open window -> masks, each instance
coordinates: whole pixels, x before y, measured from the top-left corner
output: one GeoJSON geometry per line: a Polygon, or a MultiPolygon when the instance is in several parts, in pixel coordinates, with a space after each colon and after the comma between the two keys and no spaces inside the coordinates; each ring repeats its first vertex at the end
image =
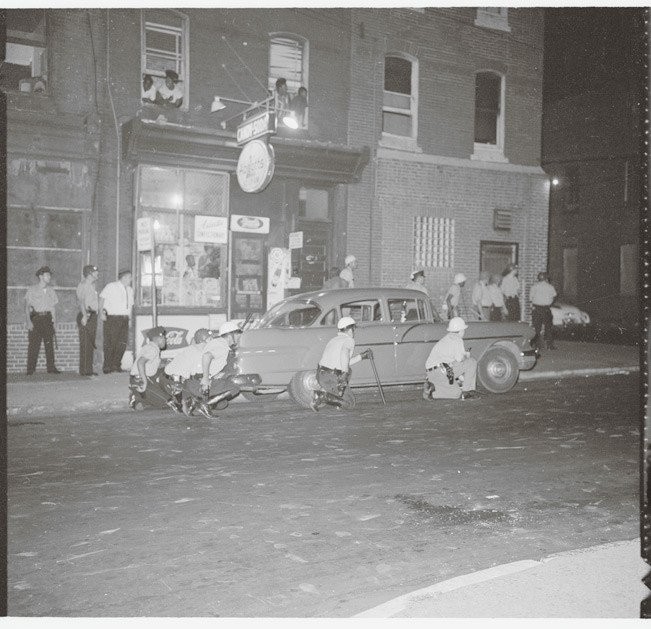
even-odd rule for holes
{"type": "Polygon", "coordinates": [[[170,9],[143,9],[141,25],[141,96],[143,104],[164,108],[177,108],[188,109],[188,76],[189,72],[188,59],[189,42],[188,19],[183,13],[170,9]]]}
{"type": "Polygon", "coordinates": [[[474,128],[474,153],[470,158],[478,160],[507,162],[504,153],[504,76],[491,71],[480,71],[475,74],[475,105],[474,128]]]}
{"type": "Polygon", "coordinates": [[[271,35],[269,46],[268,88],[271,94],[275,94],[277,98],[278,120],[282,121],[286,115],[293,117],[299,128],[308,128],[308,42],[303,38],[294,34],[277,33],[271,35]],[[284,78],[284,88],[278,81],[282,82],[284,78]]]}
{"type": "Polygon", "coordinates": [[[5,57],[0,67],[0,87],[7,89],[31,93],[41,93],[47,91],[47,70],[46,23],[45,10],[41,9],[6,10],[6,46],[5,57]]]}
{"type": "Polygon", "coordinates": [[[392,324],[393,323],[417,322],[427,320],[426,309],[424,300],[418,299],[388,299],[388,305],[392,324]]]}
{"type": "Polygon", "coordinates": [[[395,53],[385,56],[385,63],[382,115],[382,142],[386,144],[406,148],[416,148],[417,132],[418,90],[418,63],[415,58],[401,53],[395,53]]]}

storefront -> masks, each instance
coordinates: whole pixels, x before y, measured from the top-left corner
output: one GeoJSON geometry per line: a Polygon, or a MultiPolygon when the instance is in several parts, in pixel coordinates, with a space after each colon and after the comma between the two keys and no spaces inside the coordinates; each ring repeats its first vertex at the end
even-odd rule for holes
{"type": "Polygon", "coordinates": [[[226,319],[260,316],[270,304],[290,294],[320,288],[331,266],[346,253],[342,234],[346,219],[346,184],[357,180],[368,160],[368,151],[274,137],[275,175],[262,191],[253,194],[242,191],[235,174],[240,149],[230,134],[134,119],[123,126],[123,149],[133,181],[133,264],[136,301],[135,346],[139,346],[155,319],[172,332],[168,341],[172,349],[188,345],[195,330],[201,327],[216,328],[226,319]],[[136,223],[140,219],[149,219],[152,227],[152,248],[138,247],[136,223]],[[156,303],[151,303],[155,286],[156,303]]]}

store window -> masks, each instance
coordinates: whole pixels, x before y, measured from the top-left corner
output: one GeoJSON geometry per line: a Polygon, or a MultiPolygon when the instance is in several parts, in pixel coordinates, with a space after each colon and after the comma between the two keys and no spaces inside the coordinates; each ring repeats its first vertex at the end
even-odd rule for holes
{"type": "Polygon", "coordinates": [[[416,59],[402,54],[393,54],[385,56],[384,86],[382,112],[382,124],[383,140],[396,136],[403,139],[407,138],[415,145],[417,136],[418,64],[416,59]]]}
{"type": "Polygon", "coordinates": [[[39,93],[47,91],[47,59],[45,10],[41,9],[6,10],[6,44],[5,57],[0,66],[0,87],[10,90],[39,93]]]}
{"type": "Polygon", "coordinates": [[[158,305],[164,306],[226,308],[226,287],[229,181],[228,174],[146,166],[139,167],[139,189],[137,217],[152,218],[155,247],[155,277],[152,278],[152,257],[150,252],[141,253],[139,259],[138,304],[151,306],[152,286],[155,280],[158,305]]]}
{"type": "Polygon", "coordinates": [[[475,107],[474,130],[474,153],[471,158],[489,161],[506,161],[503,156],[504,138],[504,119],[503,115],[504,89],[504,78],[499,74],[488,71],[476,72],[475,79],[475,107]]]}
{"type": "Polygon", "coordinates": [[[141,28],[141,96],[144,104],[159,107],[188,108],[188,52],[189,48],[188,33],[188,17],[179,12],[171,9],[143,9],[141,28]]]}

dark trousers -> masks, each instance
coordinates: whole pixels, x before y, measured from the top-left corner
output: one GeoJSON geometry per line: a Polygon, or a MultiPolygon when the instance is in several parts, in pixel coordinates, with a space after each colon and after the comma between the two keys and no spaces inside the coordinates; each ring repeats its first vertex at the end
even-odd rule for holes
{"type": "Polygon", "coordinates": [[[532,322],[535,332],[535,336],[532,343],[540,349],[541,343],[541,331],[544,326],[544,337],[548,347],[553,345],[553,322],[551,310],[550,306],[539,306],[533,305],[532,312],[532,322]]]}
{"type": "Polygon", "coordinates": [[[33,314],[31,317],[33,328],[28,334],[27,373],[33,373],[35,370],[41,343],[44,343],[47,368],[48,373],[56,369],[54,358],[54,329],[52,317],[50,313],[44,314],[33,314]]]}
{"type": "Polygon", "coordinates": [[[121,372],[121,360],[127,346],[129,326],[129,320],[128,316],[120,316],[108,315],[104,322],[103,341],[104,360],[103,365],[103,373],[116,372],[121,372]]]}
{"type": "Polygon", "coordinates": [[[79,335],[79,371],[80,375],[92,375],[93,371],[93,352],[96,346],[95,344],[97,325],[97,312],[92,312],[88,314],[87,322],[85,326],[81,324],[82,314],[80,313],[77,314],[77,323],[79,335]]]}
{"type": "Polygon", "coordinates": [[[130,379],[129,386],[131,393],[135,396],[136,400],[141,402],[146,405],[156,408],[166,408],[167,401],[169,401],[172,395],[171,386],[171,382],[160,367],[156,374],[152,376],[147,376],[147,387],[143,393],[136,390],[136,386],[137,376],[130,375],[130,379]]]}
{"type": "Polygon", "coordinates": [[[516,322],[520,320],[520,302],[518,297],[505,297],[505,304],[508,312],[507,319],[509,321],[516,321],[516,322]]]}

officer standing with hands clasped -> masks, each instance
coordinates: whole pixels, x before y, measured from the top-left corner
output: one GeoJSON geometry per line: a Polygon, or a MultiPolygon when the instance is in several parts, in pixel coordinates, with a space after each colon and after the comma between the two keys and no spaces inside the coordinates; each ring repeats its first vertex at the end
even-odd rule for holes
{"type": "Polygon", "coordinates": [[[448,333],[436,343],[430,353],[425,365],[426,369],[426,385],[431,385],[422,393],[425,399],[433,398],[464,399],[476,397],[476,382],[477,362],[465,349],[463,341],[464,333],[468,326],[462,318],[454,317],[449,322],[447,328],[448,333]],[[460,381],[461,387],[456,381],[460,381]]]}
{"type": "Polygon", "coordinates": [[[355,344],[354,338],[356,323],[352,317],[346,316],[339,320],[337,326],[339,330],[338,334],[327,343],[317,368],[316,376],[319,384],[323,390],[314,392],[310,406],[316,413],[323,404],[330,404],[341,407],[344,401],[343,397],[348,385],[351,373],[351,366],[364,359],[372,358],[372,351],[368,349],[359,354],[354,354],[355,344]]]}
{"type": "Polygon", "coordinates": [[[41,343],[44,342],[47,369],[48,373],[60,373],[54,363],[54,348],[56,317],[55,309],[58,299],[54,290],[50,285],[52,272],[49,266],[44,266],[35,271],[38,279],[38,284],[33,285],[28,289],[25,297],[26,303],[26,323],[28,335],[27,375],[32,375],[35,370],[41,343]]]}
{"type": "Polygon", "coordinates": [[[79,310],[77,317],[77,323],[79,335],[80,352],[79,357],[79,373],[83,376],[97,376],[93,371],[93,352],[95,348],[97,325],[97,315],[99,307],[99,300],[96,285],[99,273],[97,267],[93,265],[86,265],[83,269],[84,278],[78,286],[76,291],[79,310]]]}
{"type": "Polygon", "coordinates": [[[541,330],[544,325],[544,335],[548,349],[555,350],[553,335],[553,319],[551,311],[551,306],[557,294],[555,289],[548,281],[548,276],[546,272],[540,272],[537,277],[538,281],[530,288],[530,297],[532,305],[532,324],[535,330],[535,336],[532,342],[539,350],[541,347],[541,330]]]}
{"type": "Polygon", "coordinates": [[[134,294],[131,285],[132,275],[130,270],[124,270],[119,273],[117,281],[111,282],[104,287],[99,296],[101,316],[104,323],[104,337],[103,348],[104,354],[103,373],[121,372],[121,360],[127,346],[129,327],[134,301],[134,294]]]}

